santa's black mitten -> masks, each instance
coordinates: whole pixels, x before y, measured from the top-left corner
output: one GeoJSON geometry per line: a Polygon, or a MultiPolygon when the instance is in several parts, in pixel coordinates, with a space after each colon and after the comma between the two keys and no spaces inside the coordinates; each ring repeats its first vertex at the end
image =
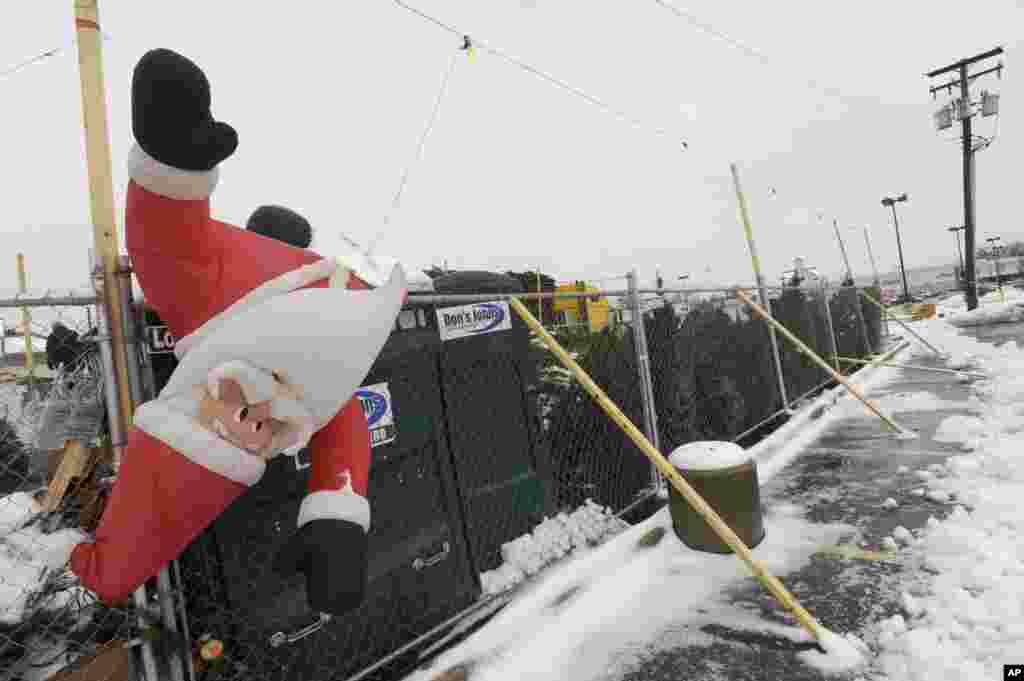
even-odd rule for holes
{"type": "Polygon", "coordinates": [[[298,248],[308,248],[312,240],[312,228],[309,222],[301,215],[285,207],[276,205],[259,206],[249,218],[246,226],[247,230],[287,243],[298,248]]]}
{"type": "Polygon", "coordinates": [[[290,538],[275,560],[274,570],[285,576],[301,572],[306,578],[308,604],[313,611],[333,615],[341,615],[361,606],[366,592],[368,535],[360,525],[343,520],[331,518],[319,518],[307,522],[290,538]]]}
{"type": "Polygon", "coordinates": [[[133,133],[137,143],[152,158],[176,169],[192,171],[209,171],[235,151],[238,141],[236,132],[229,124],[213,120],[210,108],[211,104],[210,84],[202,70],[189,59],[170,50],[161,48],[147,52],[135,67],[132,84],[132,117],[133,133]]]}

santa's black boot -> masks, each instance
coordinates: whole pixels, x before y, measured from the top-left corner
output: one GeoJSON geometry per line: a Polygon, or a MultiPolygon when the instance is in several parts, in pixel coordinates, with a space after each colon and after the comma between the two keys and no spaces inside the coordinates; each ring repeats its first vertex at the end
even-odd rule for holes
{"type": "Polygon", "coordinates": [[[213,119],[210,108],[211,104],[210,84],[202,70],[194,62],[179,54],[168,49],[161,48],[147,52],[135,67],[132,84],[132,121],[134,137],[141,149],[154,159],[173,168],[188,171],[210,171],[234,152],[238,144],[237,134],[230,125],[213,119]]]}

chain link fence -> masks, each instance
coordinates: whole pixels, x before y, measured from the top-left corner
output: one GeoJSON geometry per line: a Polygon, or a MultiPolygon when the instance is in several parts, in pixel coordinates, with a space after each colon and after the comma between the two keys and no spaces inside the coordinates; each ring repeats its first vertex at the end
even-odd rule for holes
{"type": "Polygon", "coordinates": [[[83,296],[61,295],[49,292],[3,301],[4,352],[0,360],[0,681],[88,678],[129,679],[132,667],[132,648],[138,646],[149,613],[103,605],[68,572],[61,559],[78,539],[77,530],[92,531],[97,525],[115,473],[106,430],[103,394],[103,370],[95,341],[94,311],[83,296]],[[32,337],[31,344],[23,339],[27,320],[32,337]],[[28,314],[11,306],[25,302],[28,314]]]}
{"type": "MultiPolygon", "coordinates": [[[[151,679],[392,679],[418,665],[431,648],[457,639],[531,576],[574,549],[599,543],[626,527],[621,517],[658,502],[651,464],[501,298],[509,289],[464,300],[458,295],[416,297],[403,309],[390,338],[359,391],[373,442],[369,494],[372,510],[367,601],[356,611],[333,619],[308,610],[303,578],[281,579],[270,566],[293,529],[309,478],[309,454],[273,459],[262,479],[212,523],[150,587],[163,598],[162,608],[145,598],[117,609],[99,604],[60,566],[46,565],[45,557],[69,528],[94,529],[115,473],[104,428],[81,432],[103,406],[102,368],[95,343],[90,343],[91,313],[83,320],[61,311],[68,332],[47,333],[52,356],[66,359],[32,389],[22,380],[0,385],[8,407],[0,433],[0,584],[0,681],[47,679],[126,679],[139,667],[132,649],[148,651],[151,679]],[[87,440],[85,463],[75,468],[56,508],[47,508],[71,439],[87,440]],[[212,665],[194,653],[206,639],[223,644],[223,655],[212,665]],[[74,676],[84,664],[93,676],[74,676]]],[[[790,405],[781,403],[767,326],[736,303],[730,294],[641,297],[634,287],[623,299],[636,316],[616,313],[550,326],[557,339],[633,421],[666,452],[697,439],[731,439],[749,445],[783,422],[784,410],[827,384],[825,372],[778,339],[790,405]]],[[[880,346],[878,309],[856,308],[855,290],[774,290],[771,308],[778,319],[824,357],[864,356],[880,346]]],[[[174,368],[173,341],[149,309],[135,338],[147,341],[139,359],[148,395],[161,388],[174,368]]]]}

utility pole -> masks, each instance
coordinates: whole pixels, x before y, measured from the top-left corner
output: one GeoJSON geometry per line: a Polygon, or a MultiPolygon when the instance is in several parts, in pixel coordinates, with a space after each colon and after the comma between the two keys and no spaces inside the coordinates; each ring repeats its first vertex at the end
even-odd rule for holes
{"type": "MultiPolygon", "coordinates": [[[[955,103],[954,110],[961,123],[961,137],[963,160],[963,172],[965,247],[966,254],[964,275],[966,287],[965,296],[968,310],[977,309],[978,303],[976,273],[976,238],[974,182],[974,154],[976,150],[973,144],[972,125],[973,112],[969,89],[970,82],[984,75],[996,73],[1001,77],[1003,66],[1001,61],[997,66],[971,75],[967,72],[969,66],[978,62],[998,56],[1004,52],[1001,46],[994,49],[929,72],[925,76],[932,78],[947,73],[956,72],[958,76],[955,80],[930,88],[933,98],[937,91],[945,89],[948,95],[952,94],[953,88],[959,87],[960,99],[955,103]]],[[[990,115],[997,112],[997,105],[991,105],[987,102],[983,102],[983,115],[990,115]]],[[[940,130],[947,126],[944,118],[937,116],[936,121],[940,130]]]]}

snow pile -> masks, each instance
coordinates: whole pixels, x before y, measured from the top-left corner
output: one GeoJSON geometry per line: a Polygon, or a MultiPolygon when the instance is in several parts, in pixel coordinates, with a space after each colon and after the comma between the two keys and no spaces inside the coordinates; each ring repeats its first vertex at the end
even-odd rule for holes
{"type": "Polygon", "coordinates": [[[904,680],[1001,678],[1003,664],[1019,661],[1024,645],[1024,506],[1019,502],[1024,495],[1024,433],[1018,432],[1024,421],[1019,405],[1024,395],[1024,353],[1012,341],[998,349],[959,335],[951,328],[934,325],[928,337],[942,347],[971,357],[993,377],[971,387],[985,399],[983,418],[955,416],[943,420],[936,434],[936,440],[961,443],[969,452],[919,472],[926,489],[917,490],[933,502],[957,504],[944,522],[931,518],[917,536],[899,527],[894,533],[913,559],[924,563],[926,570],[900,594],[904,612],[878,623],[879,666],[888,678],[904,680]]]}
{"type": "Polygon", "coordinates": [[[947,321],[954,326],[961,327],[979,326],[1002,323],[1012,323],[1024,321],[1024,301],[1017,300],[1013,302],[999,303],[993,303],[988,305],[980,306],[974,310],[960,312],[947,317],[947,321]]]}
{"type": "Polygon", "coordinates": [[[956,414],[945,418],[939,426],[932,438],[937,442],[951,442],[959,444],[968,451],[977,449],[981,442],[989,437],[989,426],[983,421],[977,417],[956,414]]]}
{"type": "Polygon", "coordinates": [[[512,588],[557,560],[578,549],[596,545],[608,537],[619,533],[628,528],[628,524],[612,514],[611,510],[603,507],[588,499],[585,504],[571,514],[562,513],[552,518],[546,518],[531,532],[502,545],[501,552],[504,563],[499,567],[480,575],[484,595],[494,595],[512,588]]]}
{"type": "Polygon", "coordinates": [[[725,441],[698,441],[682,445],[675,450],[669,458],[670,463],[679,470],[715,470],[728,468],[744,464],[751,460],[750,454],[737,444],[725,441]]]}
{"type": "Polygon", "coordinates": [[[827,673],[840,673],[849,671],[866,664],[869,647],[859,638],[852,634],[840,635],[825,629],[818,640],[819,645],[824,649],[825,653],[812,650],[804,651],[797,654],[803,662],[827,673]]]}

